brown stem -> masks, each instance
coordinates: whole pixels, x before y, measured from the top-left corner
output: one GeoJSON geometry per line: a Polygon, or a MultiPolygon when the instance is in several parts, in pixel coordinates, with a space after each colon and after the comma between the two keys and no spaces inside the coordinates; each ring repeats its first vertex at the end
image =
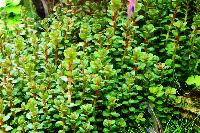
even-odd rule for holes
{"type": "Polygon", "coordinates": [[[0,118],[0,125],[1,127],[4,123],[2,118],[0,118]]]}
{"type": "Polygon", "coordinates": [[[8,83],[6,76],[4,76],[4,83],[8,83]]]}
{"type": "MultiPolygon", "coordinates": [[[[70,4],[69,0],[67,0],[66,3],[66,15],[68,15],[68,12],[70,4]]],[[[69,31],[69,23],[70,25],[68,17],[66,17],[67,21],[66,19],[67,25],[67,31],[69,31]]]]}
{"type": "Polygon", "coordinates": [[[177,8],[176,6],[173,14],[172,21],[170,22],[168,31],[166,36],[166,40],[165,43],[166,43],[169,37],[169,33],[171,28],[172,28],[172,25],[176,17],[177,12],[177,8]]]}
{"type": "Polygon", "coordinates": [[[97,0],[99,7],[98,5],[99,12],[101,9],[101,0],[97,0]]]}
{"type": "Polygon", "coordinates": [[[104,6],[106,15],[107,13],[108,8],[107,4],[107,0],[104,0],[104,6]]]}
{"type": "Polygon", "coordinates": [[[116,27],[116,23],[117,13],[117,9],[115,7],[114,11],[113,22],[114,33],[113,33],[115,36],[116,27]]]}
{"type": "Polygon", "coordinates": [[[99,90],[96,90],[95,93],[96,96],[94,102],[94,109],[96,106],[97,100],[98,98],[99,90]]]}
{"type": "Polygon", "coordinates": [[[68,99],[67,103],[71,104],[69,103],[71,103],[72,89],[72,61],[69,62],[69,66],[68,70],[69,68],[68,82],[68,99]]]}
{"type": "Polygon", "coordinates": [[[129,25],[130,19],[128,19],[126,25],[126,32],[125,39],[126,37],[125,44],[126,44],[123,55],[122,60],[122,64],[123,64],[125,57],[127,48],[129,47],[129,25]]]}
{"type": "Polygon", "coordinates": [[[62,121],[63,131],[65,131],[65,114],[62,110],[62,121]]]}
{"type": "Polygon", "coordinates": [[[95,113],[97,101],[98,100],[99,90],[96,90],[95,93],[95,97],[93,105],[94,108],[93,117],[97,116],[96,115],[96,111],[95,113]]]}
{"type": "Polygon", "coordinates": [[[172,20],[169,26],[171,27],[176,17],[177,11],[177,9],[175,8],[172,20]]]}
{"type": "Polygon", "coordinates": [[[67,9],[66,7],[66,12],[67,14],[69,9],[70,3],[70,1],[68,0],[66,0],[66,5],[67,9]]]}
{"type": "Polygon", "coordinates": [[[174,50],[172,59],[173,61],[173,78],[174,80],[175,72],[175,62],[176,52],[178,48],[178,44],[180,39],[180,32],[177,37],[176,37],[174,50]]]}
{"type": "Polygon", "coordinates": [[[135,84],[137,84],[137,81],[138,69],[139,71],[138,66],[134,66],[134,68],[133,68],[135,72],[135,77],[134,75],[135,79],[134,77],[135,84]]]}
{"type": "Polygon", "coordinates": [[[47,64],[48,62],[48,46],[46,44],[45,49],[45,60],[47,64]]]}
{"type": "Polygon", "coordinates": [[[46,105],[47,105],[47,104],[45,100],[43,100],[43,105],[44,105],[43,110],[45,113],[47,118],[48,112],[46,105]]]}
{"type": "Polygon", "coordinates": [[[82,63],[82,71],[83,79],[82,77],[83,83],[83,91],[81,97],[81,104],[83,101],[83,96],[85,92],[86,80],[85,73],[85,69],[84,71],[85,68],[85,66],[82,61],[81,65],[82,63]]]}
{"type": "Polygon", "coordinates": [[[56,60],[55,61],[57,67],[58,64],[58,45],[56,45],[56,60]]]}
{"type": "Polygon", "coordinates": [[[126,38],[125,42],[126,44],[123,55],[122,60],[122,64],[123,64],[125,57],[127,49],[129,45],[129,39],[128,38],[129,34],[127,29],[126,34],[126,38]]]}
{"type": "Polygon", "coordinates": [[[122,0],[122,8],[121,6],[122,10],[123,11],[125,4],[125,0],[122,0]]]}
{"type": "Polygon", "coordinates": [[[126,42],[126,48],[128,48],[129,44],[129,38],[128,40],[129,34],[127,29],[126,34],[126,39],[125,44],[126,42]]]}

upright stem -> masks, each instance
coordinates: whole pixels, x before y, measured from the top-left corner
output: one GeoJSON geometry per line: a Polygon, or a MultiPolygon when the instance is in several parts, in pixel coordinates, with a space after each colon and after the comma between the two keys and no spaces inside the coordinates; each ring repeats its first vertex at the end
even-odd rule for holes
{"type": "Polygon", "coordinates": [[[116,27],[116,23],[117,13],[117,9],[115,7],[114,11],[113,22],[114,34],[115,36],[116,27]]]}
{"type": "Polygon", "coordinates": [[[176,37],[174,49],[173,54],[172,61],[173,59],[173,80],[175,76],[175,64],[176,52],[178,48],[178,45],[180,37],[180,32],[177,37],[176,37]]]}
{"type": "MultiPolygon", "coordinates": [[[[4,106],[3,108],[3,102],[4,102],[2,98],[0,96],[0,113],[3,117],[4,116],[3,111],[4,106]]],[[[1,128],[4,123],[3,118],[0,118],[0,126],[1,128]]],[[[3,132],[5,132],[5,130],[6,129],[2,128],[3,132]]]]}
{"type": "Polygon", "coordinates": [[[125,0],[122,0],[122,8],[121,6],[122,10],[123,11],[125,3],[125,0]]]}
{"type": "Polygon", "coordinates": [[[85,70],[85,66],[83,62],[81,63],[82,65],[82,71],[83,79],[82,77],[83,83],[83,88],[81,98],[81,104],[83,102],[83,98],[85,91],[86,83],[85,70]]]}
{"type": "Polygon", "coordinates": [[[45,60],[47,64],[48,62],[48,47],[49,46],[45,45],[45,60]]]}
{"type": "Polygon", "coordinates": [[[63,131],[65,131],[65,119],[66,121],[65,116],[65,112],[62,111],[62,121],[63,131]]]}
{"type": "MultiPolygon", "coordinates": [[[[55,61],[56,67],[58,64],[58,44],[56,44],[56,55],[55,59],[56,57],[55,61]]],[[[57,42],[56,41],[56,43],[57,43],[57,42]]]]}
{"type": "Polygon", "coordinates": [[[68,99],[67,103],[71,104],[69,103],[71,103],[72,89],[72,61],[70,61],[69,64],[68,68],[69,72],[68,70],[69,73],[68,78],[68,99]]]}
{"type": "Polygon", "coordinates": [[[99,90],[96,90],[95,93],[95,97],[93,105],[94,109],[94,114],[93,114],[95,118],[96,113],[95,113],[97,101],[98,99],[99,90]]]}
{"type": "Polygon", "coordinates": [[[128,40],[129,36],[129,25],[130,19],[128,18],[126,25],[126,34],[125,38],[126,36],[125,40],[126,38],[125,43],[126,45],[124,51],[122,59],[122,64],[123,64],[125,57],[127,48],[129,47],[129,38],[128,40]]]}
{"type": "MultiPolygon", "coordinates": [[[[68,15],[68,12],[70,4],[69,0],[66,0],[66,15],[68,15]]],[[[67,21],[66,19],[67,25],[66,29],[67,27],[67,31],[69,31],[69,25],[70,23],[68,17],[66,17],[67,21]]]]}
{"type": "Polygon", "coordinates": [[[165,42],[166,44],[169,38],[169,33],[172,27],[174,21],[176,17],[177,11],[177,7],[175,7],[172,20],[169,25],[169,28],[166,36],[166,40],[165,42]]]}
{"type": "Polygon", "coordinates": [[[107,13],[107,9],[108,11],[107,6],[107,0],[104,0],[104,5],[106,15],[107,13]]]}

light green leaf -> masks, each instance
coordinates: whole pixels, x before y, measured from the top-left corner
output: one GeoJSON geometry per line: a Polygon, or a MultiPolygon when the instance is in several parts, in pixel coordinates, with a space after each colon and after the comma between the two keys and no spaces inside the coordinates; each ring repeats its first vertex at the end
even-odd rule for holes
{"type": "Polygon", "coordinates": [[[31,123],[30,122],[27,126],[28,129],[33,129],[33,124],[31,123]]]}
{"type": "Polygon", "coordinates": [[[61,80],[65,81],[66,83],[68,80],[67,76],[61,76],[61,78],[60,76],[61,80]]]}
{"type": "Polygon", "coordinates": [[[32,115],[32,112],[30,112],[26,114],[26,118],[31,119],[32,115]]]}
{"type": "Polygon", "coordinates": [[[6,132],[7,131],[9,131],[13,129],[11,126],[7,125],[5,127],[6,132]]]}
{"type": "Polygon", "coordinates": [[[115,112],[111,112],[111,115],[115,117],[119,117],[121,115],[119,113],[115,112]]]}
{"type": "Polygon", "coordinates": [[[56,127],[61,127],[62,125],[62,121],[57,121],[55,124],[56,127]]]}
{"type": "Polygon", "coordinates": [[[5,10],[7,13],[11,13],[11,12],[15,14],[16,15],[20,15],[21,13],[21,6],[19,5],[20,6],[10,7],[6,7],[5,10]]]}
{"type": "Polygon", "coordinates": [[[156,99],[152,96],[148,96],[148,100],[149,98],[153,103],[155,100],[156,99]]]}
{"type": "Polygon", "coordinates": [[[10,115],[5,116],[3,117],[3,121],[7,121],[10,117],[10,115]]]}
{"type": "Polygon", "coordinates": [[[19,5],[21,0],[7,0],[7,2],[10,6],[14,6],[19,5]]]}

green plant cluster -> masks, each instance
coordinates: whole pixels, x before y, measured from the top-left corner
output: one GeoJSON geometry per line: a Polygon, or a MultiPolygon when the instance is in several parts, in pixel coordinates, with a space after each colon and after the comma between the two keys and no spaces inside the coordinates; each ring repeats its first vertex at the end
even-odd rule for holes
{"type": "Polygon", "coordinates": [[[190,85],[194,84],[196,87],[196,89],[200,89],[200,76],[196,75],[194,76],[187,77],[189,78],[186,80],[186,82],[189,86],[190,85]]]}
{"type": "Polygon", "coordinates": [[[4,27],[6,25],[8,27],[12,27],[13,25],[22,22],[20,21],[21,17],[21,8],[20,1],[22,0],[2,0],[1,3],[3,5],[0,5],[0,29],[4,27]]]}
{"type": "Polygon", "coordinates": [[[76,132],[80,133],[95,132],[103,132],[107,133],[118,132],[137,132],[141,131],[145,132],[147,127],[151,126],[150,115],[146,107],[142,102],[148,102],[153,108],[164,129],[168,121],[179,117],[179,112],[175,107],[179,105],[180,101],[177,97],[177,91],[180,92],[188,76],[199,74],[200,36],[200,0],[175,0],[171,1],[161,0],[137,0],[136,11],[131,19],[127,19],[126,8],[127,4],[125,0],[121,1],[117,0],[92,2],[88,1],[82,6],[76,6],[77,0],[72,0],[67,2],[67,6],[63,3],[54,8],[54,14],[49,18],[38,21],[27,17],[22,10],[22,24],[17,25],[13,30],[2,29],[0,32],[0,127],[3,132],[7,131],[12,133],[23,132],[76,132]]]}

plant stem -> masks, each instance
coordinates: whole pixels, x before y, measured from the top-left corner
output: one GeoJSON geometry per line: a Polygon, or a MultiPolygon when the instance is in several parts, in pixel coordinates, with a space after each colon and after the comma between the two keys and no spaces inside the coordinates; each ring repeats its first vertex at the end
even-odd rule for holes
{"type": "Polygon", "coordinates": [[[108,8],[106,7],[108,7],[107,4],[107,0],[104,0],[104,7],[106,15],[107,13],[108,8]]]}
{"type": "Polygon", "coordinates": [[[174,49],[173,54],[172,61],[173,59],[173,80],[175,77],[175,64],[176,52],[178,48],[179,41],[180,37],[180,33],[179,32],[177,37],[176,37],[174,49]]]}
{"type": "Polygon", "coordinates": [[[47,64],[48,62],[48,47],[49,46],[45,45],[45,60],[47,64]]]}
{"type": "Polygon", "coordinates": [[[82,73],[83,77],[82,78],[83,82],[83,86],[82,90],[83,88],[81,98],[81,104],[83,102],[83,98],[85,91],[86,83],[85,70],[85,66],[83,62],[81,62],[82,66],[82,73]]]}
{"type": "MultiPolygon", "coordinates": [[[[66,0],[66,15],[68,15],[68,11],[69,11],[70,4],[69,0],[66,0]]],[[[66,19],[67,24],[67,28],[66,26],[67,29],[67,33],[69,30],[69,28],[70,22],[68,17],[66,17],[67,21],[66,19]]]]}
{"type": "Polygon", "coordinates": [[[68,68],[69,72],[68,70],[69,73],[68,78],[68,99],[67,103],[70,104],[71,103],[72,89],[72,61],[69,61],[69,62],[68,66],[69,64],[68,68]]]}
{"type": "Polygon", "coordinates": [[[169,28],[166,36],[166,40],[165,42],[166,44],[169,38],[169,33],[172,27],[172,25],[176,17],[177,11],[177,7],[175,7],[172,19],[169,25],[169,28]]]}
{"type": "MultiPolygon", "coordinates": [[[[56,57],[55,61],[56,67],[58,64],[58,44],[56,44],[56,55],[55,59],[56,57]]],[[[57,42],[56,41],[56,43],[57,43],[57,42]]]]}
{"type": "Polygon", "coordinates": [[[123,11],[125,4],[125,0],[122,0],[122,8],[121,6],[122,11],[123,11]]]}
{"type": "Polygon", "coordinates": [[[124,51],[122,59],[122,65],[124,62],[127,49],[129,46],[129,25],[130,19],[128,19],[126,25],[126,33],[125,40],[126,38],[125,43],[126,45],[124,51]]]}
{"type": "Polygon", "coordinates": [[[114,32],[113,33],[115,36],[116,27],[116,23],[117,13],[117,9],[115,8],[114,10],[113,23],[114,32]]]}

